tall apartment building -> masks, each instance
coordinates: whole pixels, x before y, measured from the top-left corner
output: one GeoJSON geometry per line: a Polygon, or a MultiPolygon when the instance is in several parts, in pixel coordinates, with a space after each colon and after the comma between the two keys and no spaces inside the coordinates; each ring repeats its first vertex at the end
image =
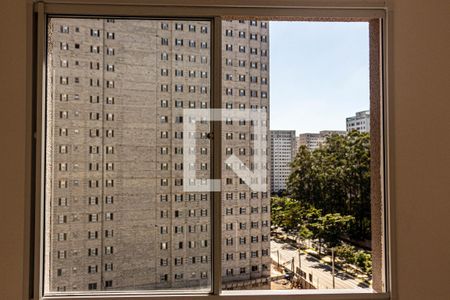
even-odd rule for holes
{"type": "MultiPolygon", "coordinates": [[[[225,164],[223,168],[222,198],[223,204],[223,267],[222,274],[225,288],[229,287],[226,283],[270,276],[270,193],[268,188],[266,192],[254,192],[225,164]]],[[[267,119],[261,121],[263,126],[268,126],[269,122],[269,58],[268,53],[269,49],[268,38],[269,33],[268,22],[256,21],[224,21],[223,26],[223,42],[222,46],[223,56],[223,107],[227,109],[265,109],[267,113],[267,119]]],[[[254,121],[237,120],[227,120],[223,125],[223,153],[224,160],[233,154],[238,156],[245,165],[253,171],[259,168],[268,168],[269,160],[267,149],[253,149],[255,139],[264,139],[268,142],[268,136],[259,136],[253,132],[254,121]],[[266,165],[259,165],[252,162],[254,156],[259,151],[264,151],[268,158],[266,165]]]]}
{"type": "Polygon", "coordinates": [[[371,111],[368,110],[364,111],[356,112],[355,116],[350,117],[346,118],[346,128],[347,132],[349,132],[353,130],[356,130],[360,132],[370,132],[370,112],[371,111]]]}
{"type": "MultiPolygon", "coordinates": [[[[199,135],[195,148],[183,150],[183,109],[195,108],[210,109],[210,23],[206,21],[182,21],[52,18],[49,23],[48,38],[46,180],[46,218],[45,269],[47,273],[46,290],[51,291],[190,288],[208,288],[211,280],[211,234],[210,193],[183,193],[183,151],[195,152],[197,177],[210,178],[210,142],[207,138],[208,124],[198,124],[199,135]]],[[[254,193],[233,174],[224,168],[223,179],[223,281],[245,280],[269,275],[270,265],[269,241],[270,217],[268,193],[254,193]]],[[[224,22],[224,89],[223,94],[224,108],[268,108],[268,23],[253,21],[224,22]]],[[[224,124],[224,130],[232,134],[224,136],[224,156],[234,153],[250,166],[252,150],[251,122],[224,124]]]]}
{"type": "Polygon", "coordinates": [[[303,133],[298,136],[297,141],[297,147],[304,146],[306,146],[307,149],[312,150],[318,149],[326,140],[327,137],[333,134],[344,135],[346,134],[346,131],[330,130],[324,130],[317,133],[303,133]]]}
{"type": "Polygon", "coordinates": [[[275,193],[286,189],[287,180],[291,172],[291,163],[294,159],[297,151],[297,143],[295,130],[270,130],[271,142],[271,166],[270,171],[271,191],[275,193]]]}

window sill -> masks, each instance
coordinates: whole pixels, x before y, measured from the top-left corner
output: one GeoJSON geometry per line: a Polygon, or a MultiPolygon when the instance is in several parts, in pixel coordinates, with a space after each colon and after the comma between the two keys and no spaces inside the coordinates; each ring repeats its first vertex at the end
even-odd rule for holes
{"type": "Polygon", "coordinates": [[[326,289],[324,290],[299,290],[295,291],[291,290],[279,291],[262,290],[230,291],[225,291],[220,295],[214,295],[199,293],[194,293],[190,292],[164,295],[160,294],[137,293],[117,292],[109,293],[108,295],[102,294],[94,295],[90,294],[50,295],[43,297],[42,300],[85,300],[89,299],[96,300],[129,300],[133,299],[144,300],[166,300],[170,299],[209,300],[217,300],[221,299],[232,300],[238,300],[242,299],[249,300],[314,300],[389,300],[391,298],[389,293],[377,293],[368,289],[359,291],[345,289],[335,290],[326,289]]]}

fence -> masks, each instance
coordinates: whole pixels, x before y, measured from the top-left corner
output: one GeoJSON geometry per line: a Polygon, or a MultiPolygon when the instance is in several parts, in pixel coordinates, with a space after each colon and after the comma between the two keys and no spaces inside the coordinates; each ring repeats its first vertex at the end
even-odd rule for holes
{"type": "Polygon", "coordinates": [[[286,278],[286,274],[292,274],[289,278],[295,288],[304,289],[316,289],[316,287],[313,283],[313,273],[307,273],[298,267],[293,270],[292,269],[293,264],[291,260],[284,262],[275,262],[272,258],[272,263],[277,266],[283,270],[285,274],[280,275],[271,277],[271,281],[273,281],[286,278]]]}

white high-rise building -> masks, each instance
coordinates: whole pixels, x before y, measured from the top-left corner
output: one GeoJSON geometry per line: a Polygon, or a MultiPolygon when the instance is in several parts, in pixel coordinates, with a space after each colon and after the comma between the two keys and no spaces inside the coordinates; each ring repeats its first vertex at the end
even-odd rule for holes
{"type": "Polygon", "coordinates": [[[271,177],[271,191],[275,193],[281,190],[286,190],[286,182],[291,172],[291,168],[290,163],[294,160],[297,148],[296,144],[296,135],[295,131],[289,130],[271,130],[271,177]]]}
{"type": "Polygon", "coordinates": [[[356,113],[355,116],[350,117],[346,118],[346,128],[347,132],[349,132],[353,130],[356,130],[360,132],[370,132],[370,112],[371,111],[367,110],[365,111],[361,111],[356,113]]]}

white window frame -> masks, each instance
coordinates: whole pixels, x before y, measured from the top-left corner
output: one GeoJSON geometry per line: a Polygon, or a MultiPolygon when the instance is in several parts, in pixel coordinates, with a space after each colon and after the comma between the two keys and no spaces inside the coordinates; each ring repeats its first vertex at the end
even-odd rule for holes
{"type": "MultiPolygon", "coordinates": [[[[384,222],[383,240],[382,273],[384,287],[379,293],[363,292],[355,290],[298,290],[280,291],[258,290],[246,291],[221,291],[222,268],[221,264],[222,246],[221,192],[212,193],[212,250],[212,282],[211,292],[207,294],[208,299],[218,299],[225,297],[230,300],[261,300],[312,299],[321,300],[356,299],[360,300],[373,299],[391,299],[391,267],[390,246],[388,237],[390,204],[388,200],[389,187],[385,175],[388,169],[388,151],[385,134],[387,130],[387,90],[385,85],[387,74],[386,70],[387,12],[385,0],[350,0],[346,1],[330,0],[318,0],[314,2],[306,0],[266,1],[260,0],[249,2],[243,1],[239,4],[228,5],[225,0],[211,3],[200,0],[190,0],[189,4],[182,0],[178,0],[167,3],[155,0],[107,0],[101,3],[89,4],[82,1],[44,0],[34,4],[36,35],[35,49],[37,56],[34,62],[36,73],[34,80],[36,84],[36,149],[34,153],[36,167],[35,178],[36,182],[34,208],[34,221],[29,236],[34,255],[31,259],[34,263],[24,270],[30,279],[29,299],[66,299],[79,300],[83,299],[116,300],[134,299],[149,300],[171,299],[173,295],[190,300],[205,300],[205,294],[191,291],[156,292],[150,291],[146,292],[130,291],[120,292],[104,291],[100,292],[90,291],[67,294],[43,295],[43,268],[42,225],[43,213],[42,209],[43,189],[44,152],[45,122],[44,109],[45,97],[44,93],[46,50],[46,35],[47,17],[54,15],[102,16],[100,17],[115,16],[146,18],[187,18],[193,16],[211,21],[211,79],[212,108],[222,108],[222,74],[221,23],[224,16],[235,18],[296,18],[309,19],[328,18],[336,20],[350,18],[365,21],[373,19],[380,19],[380,61],[380,115],[381,139],[380,143],[381,161],[384,168],[381,179],[382,199],[384,207],[381,217],[384,222]]],[[[212,164],[212,178],[222,178],[222,140],[212,139],[212,156],[215,160],[212,164]]],[[[212,132],[221,132],[222,126],[221,122],[213,122],[212,132]]]]}

